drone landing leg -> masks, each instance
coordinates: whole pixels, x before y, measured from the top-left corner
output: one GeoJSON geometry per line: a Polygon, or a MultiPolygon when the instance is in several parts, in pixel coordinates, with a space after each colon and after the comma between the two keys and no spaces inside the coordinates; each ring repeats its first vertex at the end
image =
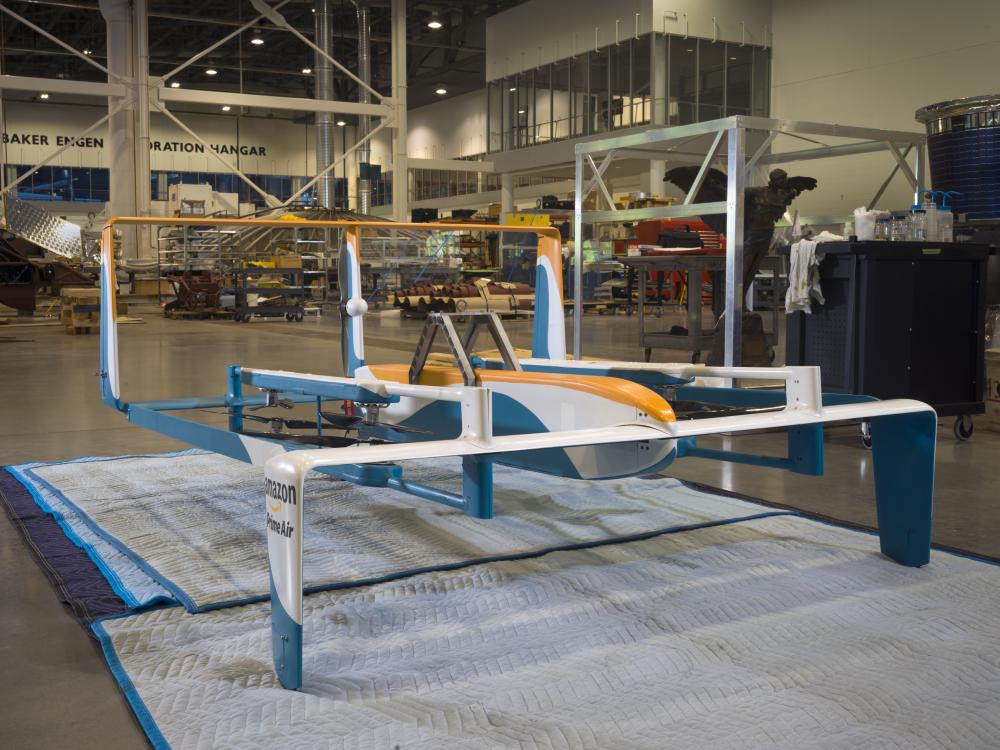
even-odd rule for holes
{"type": "Polygon", "coordinates": [[[476,518],[485,519],[493,518],[493,466],[492,459],[488,456],[463,456],[463,494],[466,514],[476,518]]]}
{"type": "Polygon", "coordinates": [[[271,606],[271,636],[274,668],[282,686],[291,690],[302,687],[303,623],[302,539],[304,471],[299,467],[292,452],[272,457],[265,465],[265,484],[266,530],[270,576],[271,606]]]}
{"type": "Polygon", "coordinates": [[[881,550],[884,554],[903,565],[917,567],[928,563],[930,554],[937,419],[933,411],[873,417],[871,422],[878,524],[881,550]]]}

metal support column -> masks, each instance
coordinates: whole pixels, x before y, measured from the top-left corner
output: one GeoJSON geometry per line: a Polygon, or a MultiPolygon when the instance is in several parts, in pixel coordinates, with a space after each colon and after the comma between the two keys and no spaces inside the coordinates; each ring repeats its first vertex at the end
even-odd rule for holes
{"type": "MultiPolygon", "coordinates": [[[[133,87],[134,96],[135,164],[136,216],[151,216],[150,119],[149,40],[148,33],[148,0],[134,0],[132,11],[132,29],[134,34],[133,87]]],[[[137,256],[141,258],[153,258],[157,252],[151,238],[151,229],[147,224],[136,227],[137,256]]]]}
{"type": "MultiPolygon", "coordinates": [[[[650,114],[650,123],[664,127],[667,123],[667,36],[654,33],[650,36],[651,53],[650,58],[650,69],[649,74],[652,110],[650,114]]],[[[652,195],[659,195],[663,193],[666,161],[661,159],[650,159],[647,184],[642,186],[646,190],[652,195]]]]}
{"type": "Polygon", "coordinates": [[[573,358],[579,360],[582,355],[582,248],[583,242],[582,221],[583,199],[583,171],[584,157],[578,151],[575,156],[574,219],[573,237],[574,247],[573,290],[574,311],[573,332],[573,358]]]}
{"type": "Polygon", "coordinates": [[[727,187],[726,262],[726,296],[724,366],[729,367],[740,366],[742,362],[742,320],[744,293],[743,280],[744,208],[746,130],[736,125],[728,129],[727,172],[727,187]]]}
{"type": "MultiPolygon", "coordinates": [[[[333,66],[326,55],[332,55],[332,19],[329,0],[314,0],[314,23],[316,44],[325,54],[316,51],[313,65],[315,76],[315,99],[334,100],[333,66]]],[[[314,115],[316,130],[316,170],[319,175],[334,161],[334,137],[336,116],[331,112],[319,111],[314,115]]],[[[322,175],[317,183],[317,206],[328,209],[334,207],[334,192],[335,178],[332,171],[322,175]]]]}
{"type": "MultiPolygon", "coordinates": [[[[135,216],[138,212],[136,203],[137,189],[136,181],[137,173],[135,142],[135,90],[132,86],[129,98],[121,102],[122,107],[116,108],[119,101],[109,97],[108,105],[111,112],[108,124],[109,183],[110,195],[108,211],[111,216],[135,216]]],[[[132,11],[129,0],[100,0],[100,8],[106,23],[108,79],[109,83],[121,80],[128,81],[133,75],[133,38],[132,11]]],[[[138,253],[137,230],[135,226],[120,226],[123,258],[136,258],[138,253]]]]}
{"type": "Polygon", "coordinates": [[[406,22],[406,0],[392,0],[392,29],[391,44],[393,61],[392,74],[392,93],[395,123],[392,166],[393,172],[392,184],[393,188],[393,218],[397,221],[404,222],[409,220],[409,191],[407,137],[408,130],[407,117],[407,75],[406,22]]]}

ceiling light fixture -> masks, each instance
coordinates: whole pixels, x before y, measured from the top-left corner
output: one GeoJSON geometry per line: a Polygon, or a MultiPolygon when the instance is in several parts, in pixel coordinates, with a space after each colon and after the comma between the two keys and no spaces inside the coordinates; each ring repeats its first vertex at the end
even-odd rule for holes
{"type": "Polygon", "coordinates": [[[312,69],[309,67],[303,67],[301,73],[307,75],[312,73],[312,69]]]}
{"type": "Polygon", "coordinates": [[[253,37],[251,38],[250,43],[254,45],[259,46],[264,44],[264,40],[259,34],[255,33],[253,37]]]}
{"type": "Polygon", "coordinates": [[[346,121],[341,120],[337,120],[339,121],[336,121],[336,125],[341,127],[346,126],[346,121]]]}
{"type": "Polygon", "coordinates": [[[436,30],[441,29],[443,25],[441,21],[435,16],[432,16],[427,25],[429,29],[436,30]]]}
{"type": "Polygon", "coordinates": [[[231,110],[231,107],[228,105],[224,105],[221,107],[222,111],[227,112],[231,110]]]}
{"type": "Polygon", "coordinates": [[[83,55],[88,55],[88,56],[92,54],[92,50],[90,48],[86,48],[82,50],[83,55]]]}
{"type": "Polygon", "coordinates": [[[519,110],[518,109],[518,114],[525,114],[525,110],[523,109],[519,110]]]}
{"type": "Polygon", "coordinates": [[[510,87],[509,91],[512,92],[516,92],[517,90],[517,88],[515,87],[510,87]]]}
{"type": "Polygon", "coordinates": [[[218,74],[217,70],[213,68],[209,68],[205,70],[205,74],[209,76],[214,76],[218,74]]]}
{"type": "Polygon", "coordinates": [[[436,94],[440,95],[444,95],[448,92],[447,91],[444,87],[440,87],[435,90],[436,94]]]}
{"type": "Polygon", "coordinates": [[[44,92],[43,92],[39,94],[39,98],[44,100],[49,98],[49,94],[44,92]]]}
{"type": "Polygon", "coordinates": [[[182,83],[175,81],[170,83],[170,87],[175,89],[180,87],[182,83]]]}

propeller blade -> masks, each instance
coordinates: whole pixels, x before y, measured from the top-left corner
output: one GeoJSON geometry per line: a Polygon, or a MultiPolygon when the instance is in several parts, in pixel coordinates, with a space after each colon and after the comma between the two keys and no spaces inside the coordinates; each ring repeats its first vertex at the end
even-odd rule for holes
{"type": "Polygon", "coordinates": [[[317,422],[310,420],[288,419],[282,419],[282,422],[285,427],[289,429],[317,429],[318,427],[317,422]]]}
{"type": "Polygon", "coordinates": [[[361,441],[351,438],[333,435],[303,435],[283,433],[277,433],[254,431],[240,431],[239,434],[251,437],[269,439],[297,444],[336,448],[356,445],[361,441]]]}
{"type": "MultiPolygon", "coordinates": [[[[327,412],[321,412],[321,416],[337,429],[354,429],[363,422],[363,417],[354,415],[340,415],[327,412]]],[[[379,422],[379,423],[369,426],[383,428],[403,434],[430,434],[430,431],[407,426],[379,422]]]]}
{"type": "Polygon", "coordinates": [[[402,425],[384,423],[380,423],[376,426],[385,428],[391,431],[403,434],[431,434],[431,431],[402,425]]]}
{"type": "Polygon", "coordinates": [[[337,414],[328,412],[320,412],[322,418],[338,429],[351,429],[364,420],[361,416],[337,414]]]}

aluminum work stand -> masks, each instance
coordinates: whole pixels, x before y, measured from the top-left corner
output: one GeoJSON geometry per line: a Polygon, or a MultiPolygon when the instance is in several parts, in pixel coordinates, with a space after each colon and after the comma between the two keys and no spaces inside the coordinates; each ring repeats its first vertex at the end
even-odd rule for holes
{"type": "Polygon", "coordinates": [[[726,214],[725,366],[730,367],[741,363],[741,328],[744,294],[742,279],[743,267],[745,189],[762,176],[766,168],[800,161],[888,151],[896,164],[878,189],[869,206],[876,203],[898,171],[908,183],[918,203],[925,179],[925,134],[737,115],[688,125],[657,127],[575,144],[575,204],[574,215],[575,261],[573,357],[582,357],[582,265],[583,225],[726,214]],[[670,165],[701,164],[695,180],[681,204],[633,209],[617,209],[603,176],[614,159],[668,160],[670,165]],[[726,201],[694,202],[711,166],[724,169],[727,175],[726,201]],[[607,205],[607,209],[583,211],[584,199],[596,188],[607,205]],[[806,146],[802,148],[776,151],[772,147],[779,136],[784,147],[790,140],[806,146]],[[748,134],[753,148],[748,154],[748,134]],[[913,166],[906,159],[912,154],[913,166]]]}

